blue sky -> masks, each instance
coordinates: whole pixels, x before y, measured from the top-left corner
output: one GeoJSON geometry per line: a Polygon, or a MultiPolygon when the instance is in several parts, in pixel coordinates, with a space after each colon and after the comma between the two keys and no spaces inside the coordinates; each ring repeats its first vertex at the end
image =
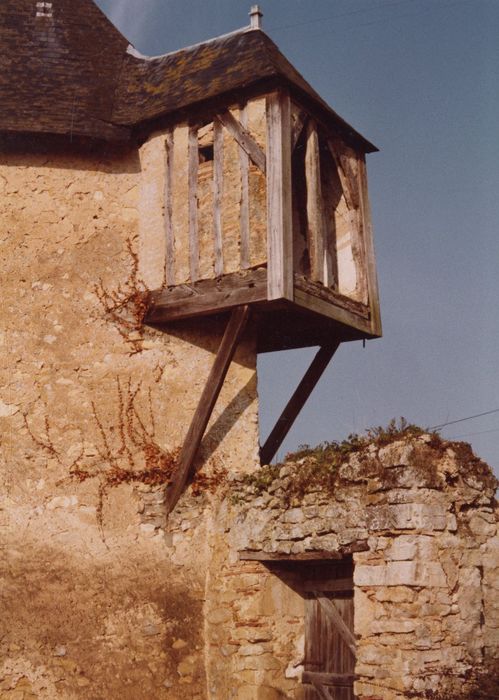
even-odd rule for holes
{"type": "MultiPolygon", "coordinates": [[[[281,455],[301,444],[337,439],[400,416],[427,427],[499,408],[499,41],[499,0],[267,0],[262,3],[264,28],[294,65],[335,110],[381,149],[367,159],[379,278],[384,337],[376,342],[343,344],[282,447],[281,455]]],[[[250,0],[101,0],[97,3],[138,50],[149,55],[165,53],[247,25],[250,0]]],[[[315,351],[303,350],[262,356],[259,360],[259,390],[261,401],[261,432],[264,440],[315,351]]],[[[443,428],[442,435],[470,441],[476,453],[499,469],[499,416],[499,412],[443,428]]]]}

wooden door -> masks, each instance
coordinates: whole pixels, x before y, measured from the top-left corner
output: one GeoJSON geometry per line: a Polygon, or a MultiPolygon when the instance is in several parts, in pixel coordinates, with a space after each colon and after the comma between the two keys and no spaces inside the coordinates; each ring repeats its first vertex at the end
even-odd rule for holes
{"type": "Polygon", "coordinates": [[[305,645],[305,667],[303,677],[305,688],[305,700],[354,700],[353,688],[355,665],[355,639],[353,631],[354,612],[353,605],[353,564],[348,561],[329,566],[327,571],[306,581],[304,585],[306,600],[305,645]]]}

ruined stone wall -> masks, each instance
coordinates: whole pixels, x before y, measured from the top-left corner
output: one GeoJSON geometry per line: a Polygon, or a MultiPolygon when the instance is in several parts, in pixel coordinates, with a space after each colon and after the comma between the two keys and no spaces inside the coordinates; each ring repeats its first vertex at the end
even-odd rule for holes
{"type": "Polygon", "coordinates": [[[142,290],[139,234],[147,229],[139,197],[143,189],[143,164],[139,152],[53,155],[9,151],[0,158],[0,274],[3,282],[0,315],[0,598],[0,697],[9,700],[28,698],[170,698],[205,698],[206,687],[203,609],[209,551],[206,536],[210,507],[210,484],[226,472],[254,469],[258,448],[254,351],[250,340],[243,342],[231,367],[200,453],[205,503],[180,555],[178,538],[164,536],[163,493],[156,483],[167,477],[198,400],[223,331],[219,322],[187,325],[172,334],[141,328],[142,290]]]}
{"type": "MultiPolygon", "coordinates": [[[[279,469],[267,466],[257,476],[234,485],[230,539],[234,552],[248,552],[268,560],[268,564],[234,561],[219,572],[222,583],[216,604],[218,618],[226,620],[220,644],[228,645],[233,673],[242,673],[252,688],[241,688],[237,698],[259,697],[258,684],[267,688],[263,697],[302,697],[303,652],[298,651],[304,628],[304,593],[300,591],[298,559],[319,552],[337,553],[341,558],[353,551],[355,628],[357,654],[355,691],[358,697],[392,700],[427,696],[429,692],[454,687],[456,699],[468,672],[493,663],[499,652],[497,594],[499,566],[499,553],[494,495],[496,482],[488,468],[477,460],[465,445],[444,443],[434,436],[422,435],[382,445],[372,444],[355,451],[341,465],[327,464],[327,457],[314,455],[288,462],[279,469]],[[278,567],[277,557],[295,559],[295,575],[278,567]]],[[[214,664],[221,669],[228,664],[219,660],[214,664]]]]}

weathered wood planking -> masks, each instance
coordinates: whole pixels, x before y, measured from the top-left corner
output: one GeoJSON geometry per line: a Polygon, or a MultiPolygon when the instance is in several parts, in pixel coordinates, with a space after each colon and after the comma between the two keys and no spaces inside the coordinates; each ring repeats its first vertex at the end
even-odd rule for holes
{"type": "Polygon", "coordinates": [[[306,683],[323,685],[336,687],[347,686],[351,686],[357,677],[355,674],[330,673],[322,672],[304,671],[302,678],[302,682],[306,683]]]}
{"type": "Polygon", "coordinates": [[[307,190],[307,240],[310,259],[310,274],[312,281],[329,284],[328,274],[325,263],[325,233],[323,199],[321,184],[319,138],[316,125],[313,120],[309,120],[307,126],[306,150],[305,159],[305,174],[307,190]]]}
{"type": "Polygon", "coordinates": [[[250,312],[249,306],[239,306],[233,310],[204,389],[201,396],[182,447],[175,473],[167,490],[167,504],[168,512],[171,512],[177,503],[192,471],[194,460],[210,418],[238,344],[248,321],[250,312]]]}
{"type": "Polygon", "coordinates": [[[320,348],[300,383],[279,418],[261,450],[260,457],[262,464],[269,464],[272,460],[302,409],[333,356],[339,345],[339,341],[331,345],[320,348]]]}
{"type": "Polygon", "coordinates": [[[303,308],[334,320],[351,327],[367,335],[371,335],[371,324],[369,319],[363,317],[359,314],[340,307],[331,303],[318,296],[314,295],[295,287],[294,294],[294,302],[298,305],[303,308]]]}
{"type": "Polygon", "coordinates": [[[174,176],[172,183],[172,223],[175,245],[175,283],[180,284],[186,282],[190,279],[189,228],[189,128],[185,126],[180,126],[175,129],[173,137],[173,161],[175,165],[174,176]]]}
{"type": "Polygon", "coordinates": [[[222,221],[222,200],[223,196],[224,164],[223,131],[222,126],[218,119],[214,120],[214,167],[213,174],[214,178],[213,185],[213,220],[214,242],[214,253],[215,259],[214,272],[217,277],[223,274],[224,269],[223,252],[222,221]]]}
{"type": "MultiPolygon", "coordinates": [[[[241,145],[239,151],[239,155],[241,182],[240,224],[240,259],[241,269],[246,269],[250,267],[250,221],[249,198],[249,157],[247,152],[241,145]]],[[[240,115],[241,124],[246,131],[248,123],[248,115],[247,106],[245,105],[241,108],[240,115]]]]}
{"type": "Polygon", "coordinates": [[[354,635],[344,620],[337,607],[335,602],[327,597],[321,591],[315,591],[314,593],[322,609],[329,618],[350,650],[354,657],[356,653],[356,644],[354,635]]]}
{"type": "Polygon", "coordinates": [[[367,176],[365,160],[361,159],[359,163],[360,197],[361,214],[362,228],[366,255],[365,256],[367,291],[371,314],[371,318],[372,334],[380,336],[382,331],[379,303],[379,297],[374,247],[372,227],[367,185],[367,176]]]}
{"type": "Polygon", "coordinates": [[[350,298],[324,286],[319,283],[315,283],[306,277],[295,273],[294,280],[295,288],[317,298],[344,309],[350,312],[358,315],[362,318],[367,319],[370,317],[369,307],[360,302],[350,298]]]}
{"type": "Polygon", "coordinates": [[[291,112],[290,99],[287,93],[280,91],[267,96],[267,215],[268,227],[267,236],[268,266],[268,296],[269,300],[282,298],[293,299],[293,257],[292,212],[291,149],[291,112]]]}
{"type": "Polygon", "coordinates": [[[263,268],[225,275],[221,278],[203,280],[191,285],[179,285],[150,294],[149,309],[144,322],[150,324],[158,324],[198,316],[221,312],[242,304],[249,304],[266,301],[267,295],[267,271],[263,268]]]}
{"type": "Polygon", "coordinates": [[[163,194],[164,200],[163,206],[164,228],[166,245],[165,266],[165,282],[167,286],[175,283],[175,245],[172,218],[172,185],[174,177],[174,161],[173,134],[172,130],[168,130],[165,136],[165,156],[164,167],[165,171],[164,190],[163,194]]]}
{"type": "Polygon", "coordinates": [[[340,552],[322,551],[307,552],[294,554],[284,554],[272,552],[254,551],[243,550],[239,552],[239,558],[243,561],[296,561],[323,561],[331,560],[336,561],[342,559],[344,555],[340,552]]]}

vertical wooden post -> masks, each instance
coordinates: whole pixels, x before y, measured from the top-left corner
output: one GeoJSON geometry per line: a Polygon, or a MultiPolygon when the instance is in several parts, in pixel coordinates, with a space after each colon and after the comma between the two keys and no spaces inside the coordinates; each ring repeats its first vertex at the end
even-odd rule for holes
{"type": "Polygon", "coordinates": [[[182,447],[176,472],[167,491],[168,512],[172,511],[181,495],[192,469],[194,460],[210,418],[238,344],[247,323],[250,312],[249,305],[234,307],[204,389],[201,396],[182,447]]]}
{"type": "Polygon", "coordinates": [[[199,251],[198,228],[198,196],[197,192],[198,178],[199,155],[198,140],[198,132],[197,127],[189,127],[189,134],[188,148],[189,160],[188,178],[189,192],[189,250],[190,276],[191,282],[197,281],[199,277],[199,251]]]}
{"type": "MultiPolygon", "coordinates": [[[[249,157],[245,149],[239,145],[240,177],[241,175],[241,196],[240,219],[240,259],[241,269],[248,269],[250,266],[250,224],[249,201],[249,157]]],[[[247,129],[248,123],[248,114],[246,103],[240,110],[240,121],[244,129],[247,129]]]]}
{"type": "Polygon", "coordinates": [[[165,146],[165,164],[164,205],[164,220],[166,244],[165,267],[165,279],[166,285],[172,285],[175,281],[175,252],[174,243],[172,199],[172,186],[174,170],[174,154],[173,131],[169,130],[166,135],[165,146]]]}
{"type": "Polygon", "coordinates": [[[368,195],[367,184],[367,177],[365,159],[363,158],[359,160],[358,174],[360,189],[360,219],[362,223],[362,230],[364,241],[368,302],[370,306],[371,318],[371,328],[374,335],[381,335],[382,331],[379,302],[379,296],[376,267],[371,217],[368,195]]]}
{"type": "Polygon", "coordinates": [[[267,99],[267,208],[268,300],[284,298],[293,300],[293,257],[292,212],[291,153],[291,108],[289,95],[283,90],[270,95],[267,99]]]}
{"type": "Polygon", "coordinates": [[[223,274],[223,250],[222,227],[222,216],[223,178],[224,157],[223,140],[223,130],[222,125],[218,118],[214,118],[214,166],[213,170],[214,186],[213,206],[214,226],[214,254],[215,262],[214,267],[215,275],[218,277],[223,274]]]}
{"type": "Polygon", "coordinates": [[[325,252],[324,248],[325,234],[323,203],[321,179],[319,140],[316,123],[311,119],[307,125],[307,136],[305,162],[305,168],[307,192],[307,218],[308,222],[307,233],[307,239],[311,269],[311,277],[313,281],[325,283],[325,252]]]}

